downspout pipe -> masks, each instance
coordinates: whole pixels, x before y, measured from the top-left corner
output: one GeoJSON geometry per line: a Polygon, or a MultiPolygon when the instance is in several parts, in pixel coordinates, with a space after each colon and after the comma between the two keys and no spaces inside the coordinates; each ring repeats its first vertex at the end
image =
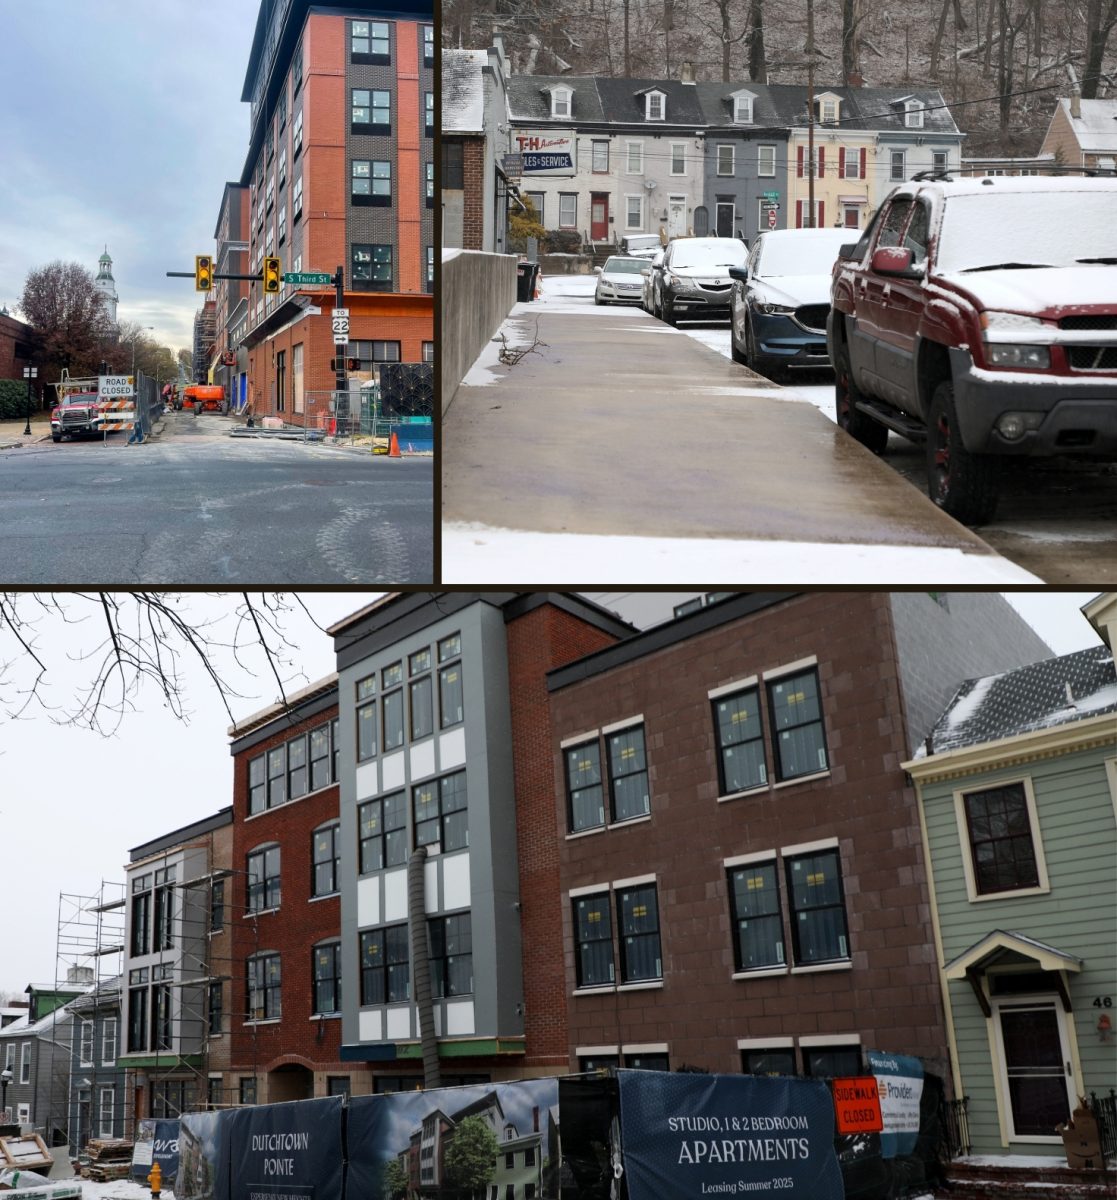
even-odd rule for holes
{"type": "Polygon", "coordinates": [[[408,906],[411,958],[411,975],[418,1014],[425,1089],[438,1088],[441,1084],[437,1039],[435,1034],[425,907],[425,866],[427,858],[427,848],[421,845],[412,852],[408,866],[408,906]]]}

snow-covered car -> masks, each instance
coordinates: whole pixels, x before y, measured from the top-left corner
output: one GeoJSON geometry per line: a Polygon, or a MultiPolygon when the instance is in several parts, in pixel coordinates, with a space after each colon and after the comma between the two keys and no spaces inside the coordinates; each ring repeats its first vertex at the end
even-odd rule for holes
{"type": "Polygon", "coordinates": [[[642,306],[646,312],[659,317],[658,296],[658,288],[664,255],[664,251],[661,247],[650,260],[650,266],[648,271],[643,277],[642,306]]]}
{"type": "Polygon", "coordinates": [[[840,228],[802,228],[760,232],[752,244],[746,266],[729,268],[733,283],[730,307],[731,350],[733,359],[761,373],[776,375],[788,368],[824,368],[829,366],[825,324],[830,308],[830,282],[839,249],[848,239],[848,231],[840,228]]]}
{"type": "Polygon", "coordinates": [[[705,319],[728,316],[732,280],[729,274],[729,267],[744,265],[748,250],[744,241],[732,238],[674,238],[666,248],[656,294],[658,314],[668,323],[674,325],[680,317],[697,317],[705,319]]]}
{"type": "Polygon", "coordinates": [[[629,257],[638,257],[650,259],[663,248],[660,238],[657,234],[627,234],[621,236],[620,249],[622,254],[629,257]]]}
{"type": "Polygon", "coordinates": [[[1006,456],[1079,455],[1111,460],[1117,457],[1117,178],[1035,176],[950,180],[918,178],[891,191],[858,242],[845,248],[834,266],[828,340],[836,378],[837,423],[874,452],[883,452],[890,430],[925,444],[929,492],[935,503],[957,519],[974,524],[990,521],[995,513],[1001,464],[1006,456]]]}
{"type": "Polygon", "coordinates": [[[616,302],[641,303],[644,274],[649,268],[649,261],[644,259],[620,256],[611,256],[602,267],[598,269],[598,278],[595,290],[595,304],[600,305],[616,302]]]}

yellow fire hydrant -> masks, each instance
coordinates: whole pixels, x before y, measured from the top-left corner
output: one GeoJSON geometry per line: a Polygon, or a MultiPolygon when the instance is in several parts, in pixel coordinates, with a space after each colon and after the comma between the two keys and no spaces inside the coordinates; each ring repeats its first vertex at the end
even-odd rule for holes
{"type": "Polygon", "coordinates": [[[161,1193],[161,1168],[158,1162],[153,1164],[152,1169],[147,1178],[151,1188],[151,1197],[158,1198],[161,1193]]]}

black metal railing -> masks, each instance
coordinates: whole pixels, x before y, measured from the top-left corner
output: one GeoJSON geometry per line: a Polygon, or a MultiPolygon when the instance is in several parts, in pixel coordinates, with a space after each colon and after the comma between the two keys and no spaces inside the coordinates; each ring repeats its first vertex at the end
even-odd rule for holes
{"type": "Polygon", "coordinates": [[[1117,1157],[1117,1093],[1111,1088],[1108,1095],[1100,1097],[1095,1093],[1091,1093],[1088,1105],[1098,1124],[1102,1156],[1107,1159],[1117,1157]]]}
{"type": "Polygon", "coordinates": [[[971,1143],[968,1125],[968,1096],[959,1099],[949,1100],[944,1098],[940,1107],[940,1117],[943,1134],[944,1147],[949,1157],[953,1158],[971,1154],[971,1143]]]}

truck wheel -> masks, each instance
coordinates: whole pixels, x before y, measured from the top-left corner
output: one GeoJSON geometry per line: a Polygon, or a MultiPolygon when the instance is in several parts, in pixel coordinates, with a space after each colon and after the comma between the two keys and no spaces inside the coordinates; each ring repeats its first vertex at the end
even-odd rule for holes
{"type": "Polygon", "coordinates": [[[977,525],[989,522],[995,514],[998,496],[1000,464],[993,456],[970,453],[963,445],[958,426],[951,380],[942,380],[934,389],[929,415],[926,448],[929,497],[942,509],[960,522],[970,525],[977,525]]]}
{"type": "Polygon", "coordinates": [[[838,425],[874,454],[882,455],[887,447],[888,437],[888,428],[874,420],[855,406],[861,395],[853,380],[848,348],[844,340],[836,348],[834,356],[836,417],[838,425]]]}
{"type": "Polygon", "coordinates": [[[59,434],[52,434],[52,441],[55,443],[60,443],[63,437],[59,434]]]}

